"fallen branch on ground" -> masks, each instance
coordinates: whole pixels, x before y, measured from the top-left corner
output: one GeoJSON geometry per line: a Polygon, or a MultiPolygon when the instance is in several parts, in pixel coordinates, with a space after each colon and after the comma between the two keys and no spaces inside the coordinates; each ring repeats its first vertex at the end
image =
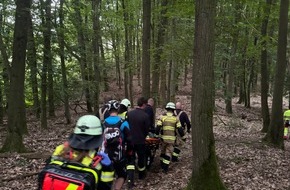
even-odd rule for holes
{"type": "Polygon", "coordinates": [[[2,153],[0,154],[0,158],[9,158],[13,157],[18,156],[30,159],[47,159],[50,155],[51,157],[51,153],[44,153],[38,152],[34,152],[32,153],[16,153],[18,154],[14,153],[2,153]]]}
{"type": "Polygon", "coordinates": [[[40,172],[35,172],[31,173],[27,173],[22,175],[17,175],[13,177],[9,178],[0,179],[0,184],[4,183],[2,182],[7,182],[15,180],[18,180],[33,176],[38,174],[40,172]]]}

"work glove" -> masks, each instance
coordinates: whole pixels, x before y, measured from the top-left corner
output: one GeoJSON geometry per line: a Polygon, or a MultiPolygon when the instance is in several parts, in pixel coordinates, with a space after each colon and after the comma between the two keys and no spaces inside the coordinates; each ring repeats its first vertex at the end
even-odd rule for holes
{"type": "Polygon", "coordinates": [[[107,153],[103,152],[99,152],[98,155],[102,157],[101,164],[106,165],[104,166],[109,166],[111,163],[111,161],[107,153]]]}

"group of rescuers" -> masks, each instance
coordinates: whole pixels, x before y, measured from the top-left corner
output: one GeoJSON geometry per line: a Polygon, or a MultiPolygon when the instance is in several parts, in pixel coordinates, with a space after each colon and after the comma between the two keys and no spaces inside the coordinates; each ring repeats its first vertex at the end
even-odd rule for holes
{"type": "Polygon", "coordinates": [[[111,100],[107,102],[101,107],[96,115],[85,115],[80,117],[77,121],[74,131],[64,144],[57,146],[50,159],[50,163],[61,157],[79,162],[86,166],[91,166],[93,155],[99,155],[103,158],[100,162],[101,167],[95,168],[99,173],[97,188],[101,190],[112,189],[117,190],[121,190],[130,171],[135,171],[135,160],[137,160],[136,165],[138,170],[138,174],[140,181],[146,177],[145,151],[145,139],[150,132],[161,138],[160,162],[161,168],[165,175],[168,171],[170,162],[176,162],[180,153],[180,146],[178,146],[178,142],[186,141],[186,132],[190,134],[191,126],[190,121],[180,102],[168,102],[165,107],[166,112],[155,119],[154,108],[154,99],[141,97],[137,101],[137,106],[131,109],[131,103],[129,99],[124,99],[120,102],[115,100],[111,100]],[[113,157],[102,150],[104,138],[104,123],[115,124],[121,121],[120,129],[123,139],[122,144],[124,153],[119,161],[115,162],[113,157]]]}

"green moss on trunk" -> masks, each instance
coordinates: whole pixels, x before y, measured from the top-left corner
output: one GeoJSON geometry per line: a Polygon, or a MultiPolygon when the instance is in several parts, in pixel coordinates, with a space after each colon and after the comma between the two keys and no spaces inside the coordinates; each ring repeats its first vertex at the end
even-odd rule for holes
{"type": "Polygon", "coordinates": [[[211,151],[209,157],[200,168],[198,172],[195,174],[193,173],[190,180],[188,185],[185,190],[227,190],[227,189],[224,185],[219,175],[219,173],[218,169],[215,155],[214,146],[212,146],[211,151]]]}
{"type": "Polygon", "coordinates": [[[8,136],[7,136],[3,146],[0,152],[16,152],[21,153],[28,152],[23,143],[23,140],[22,135],[16,132],[11,132],[13,133],[8,133],[8,136]]]}

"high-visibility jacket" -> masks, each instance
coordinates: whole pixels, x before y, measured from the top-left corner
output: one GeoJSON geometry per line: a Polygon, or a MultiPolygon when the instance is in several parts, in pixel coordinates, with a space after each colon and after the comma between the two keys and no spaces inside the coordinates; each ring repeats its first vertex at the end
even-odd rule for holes
{"type": "Polygon", "coordinates": [[[283,115],[284,121],[289,120],[290,122],[290,109],[288,110],[286,110],[283,115]]]}
{"type": "Polygon", "coordinates": [[[290,123],[290,109],[288,110],[286,110],[283,115],[284,123],[284,139],[287,139],[288,137],[289,132],[288,128],[290,123]]]}
{"type": "Polygon", "coordinates": [[[117,115],[123,119],[121,120],[126,120],[127,118],[127,111],[120,113],[117,115]]]}
{"type": "Polygon", "coordinates": [[[167,143],[174,144],[174,143],[176,139],[176,130],[182,138],[184,136],[184,132],[180,122],[172,112],[168,112],[164,115],[163,115],[158,119],[157,124],[157,132],[158,134],[161,129],[161,137],[163,141],[163,142],[167,143]]]}
{"type": "MultiPolygon", "coordinates": [[[[101,186],[102,188],[106,187],[106,189],[110,189],[111,188],[114,177],[114,171],[112,166],[105,166],[100,163],[94,166],[92,165],[94,161],[93,160],[93,159],[97,153],[95,150],[90,150],[87,155],[82,159],[81,164],[84,164],[82,165],[87,166],[97,171],[95,172],[101,176],[99,176],[95,175],[95,180],[96,184],[100,184],[97,186],[101,186]]],[[[57,146],[55,150],[52,155],[51,159],[51,163],[53,163],[60,159],[59,158],[59,157],[63,152],[66,147],[65,143],[61,145],[57,146]]],[[[77,151],[71,151],[70,155],[69,155],[71,160],[72,159],[76,158],[79,154],[79,152],[77,151]]]]}

